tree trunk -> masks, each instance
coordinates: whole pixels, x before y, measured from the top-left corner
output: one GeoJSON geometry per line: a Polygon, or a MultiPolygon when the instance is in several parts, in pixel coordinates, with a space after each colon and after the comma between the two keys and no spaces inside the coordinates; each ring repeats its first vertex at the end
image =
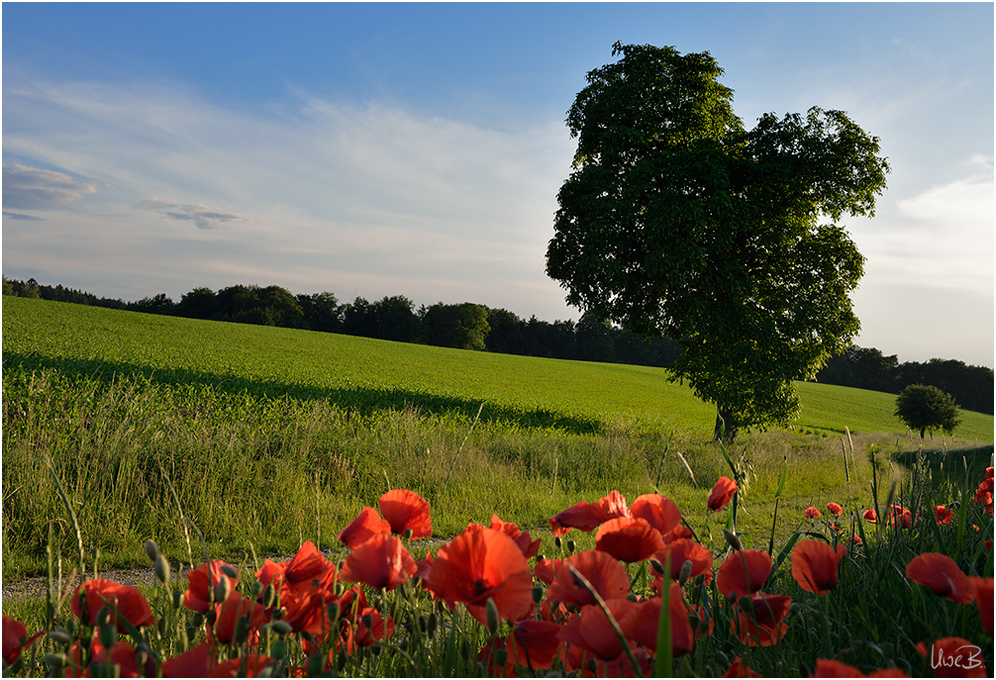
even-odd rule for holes
{"type": "Polygon", "coordinates": [[[717,409],[717,417],[714,432],[714,441],[718,441],[722,440],[723,443],[729,445],[735,442],[738,430],[736,418],[732,411],[719,405],[717,409]]]}

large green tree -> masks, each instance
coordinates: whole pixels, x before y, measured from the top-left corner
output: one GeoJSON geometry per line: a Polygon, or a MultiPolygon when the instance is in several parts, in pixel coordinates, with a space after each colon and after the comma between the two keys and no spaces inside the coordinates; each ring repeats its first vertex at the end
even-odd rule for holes
{"type": "Polygon", "coordinates": [[[941,429],[950,435],[961,422],[958,405],[951,395],[932,385],[913,384],[906,387],[899,395],[896,401],[896,414],[911,430],[918,431],[921,441],[929,430],[932,434],[935,429],[941,429]]]}
{"type": "Polygon", "coordinates": [[[667,335],[681,342],[682,354],[672,367],[675,380],[687,381],[699,397],[717,405],[717,434],[725,422],[725,439],[733,441],[738,428],[788,422],[799,408],[792,380],[811,378],[831,355],[846,348],[860,326],[848,298],[863,273],[863,257],[838,221],[843,214],[873,216],[875,198],[884,188],[888,164],[879,154],[879,143],[841,112],[811,108],[806,115],[763,115],[749,131],[732,110],[733,91],[718,81],[724,71],[709,53],[680,54],[675,48],[615,44],[616,62],[591,71],[568,114],[567,125],[578,142],[572,172],[559,191],[554,236],[547,249],[547,273],[567,289],[567,302],[645,336],[667,335]]]}

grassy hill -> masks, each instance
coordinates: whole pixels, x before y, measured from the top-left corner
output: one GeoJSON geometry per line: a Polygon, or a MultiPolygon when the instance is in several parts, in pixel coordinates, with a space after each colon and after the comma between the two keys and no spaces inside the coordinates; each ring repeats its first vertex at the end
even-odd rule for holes
{"type": "MultiPolygon", "coordinates": [[[[519,418],[534,424],[550,424],[587,429],[624,418],[679,431],[711,432],[715,409],[694,397],[689,388],[667,381],[667,369],[474,352],[325,333],[167,317],[68,304],[7,297],[3,309],[3,349],[6,364],[51,365],[86,375],[96,372],[141,373],[163,383],[200,383],[218,385],[229,391],[327,398],[348,406],[367,408],[408,403],[432,410],[458,408],[475,413],[481,401],[487,405],[482,418],[519,418]]],[[[838,431],[901,433],[906,429],[893,414],[895,395],[830,385],[797,383],[804,408],[797,427],[838,431]]],[[[965,411],[958,438],[993,441],[993,417],[965,411]]]]}
{"type": "MultiPolygon", "coordinates": [[[[305,538],[333,547],[338,531],[389,488],[411,488],[431,500],[435,533],[456,534],[470,521],[488,523],[493,512],[527,527],[542,528],[551,515],[581,500],[593,501],[615,488],[630,498],[656,489],[674,499],[696,526],[711,534],[703,503],[717,477],[731,472],[711,437],[715,409],[695,398],[687,387],[671,383],[663,369],[491,354],[304,331],[183,319],[5,296],[3,300],[3,564],[5,576],[39,569],[51,527],[63,555],[80,551],[67,506],[76,514],[84,551],[99,549],[103,565],[145,563],[141,545],[150,536],[172,557],[200,555],[195,527],[213,554],[292,553],[305,538]]],[[[731,455],[744,476],[742,528],[752,535],[770,534],[774,517],[772,496],[784,465],[790,472],[774,529],[783,537],[796,529],[804,507],[826,500],[867,507],[873,456],[902,475],[904,456],[920,448],[893,415],[895,395],[807,383],[798,385],[804,410],[794,429],[743,435],[731,455]],[[845,471],[841,445],[845,426],[855,436],[845,471]]],[[[970,480],[992,460],[993,416],[965,412],[955,438],[928,442],[943,460],[966,461],[970,480]]]]}

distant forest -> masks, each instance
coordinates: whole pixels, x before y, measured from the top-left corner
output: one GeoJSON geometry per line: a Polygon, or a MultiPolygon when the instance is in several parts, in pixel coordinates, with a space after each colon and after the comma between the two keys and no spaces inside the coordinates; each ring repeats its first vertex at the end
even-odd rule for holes
{"type": "MultiPolygon", "coordinates": [[[[52,286],[3,278],[3,294],[173,316],[304,329],[407,342],[529,356],[667,367],[681,352],[679,342],[665,337],[642,338],[586,314],[576,323],[569,320],[550,323],[534,317],[526,320],[509,311],[471,303],[423,305],[417,308],[406,296],[385,297],[373,303],[359,296],[352,303],[341,303],[332,292],[294,295],[280,286],[236,285],[216,291],[201,287],[182,295],[179,303],[162,294],[131,302],[97,296],[60,285],[52,286]]],[[[898,362],[896,355],[886,356],[876,349],[852,346],[844,353],[831,359],[817,375],[817,382],[895,393],[914,383],[933,385],[951,394],[962,408],[988,414],[994,413],[994,370],[954,360],[931,359],[927,362],[898,362]]]]}

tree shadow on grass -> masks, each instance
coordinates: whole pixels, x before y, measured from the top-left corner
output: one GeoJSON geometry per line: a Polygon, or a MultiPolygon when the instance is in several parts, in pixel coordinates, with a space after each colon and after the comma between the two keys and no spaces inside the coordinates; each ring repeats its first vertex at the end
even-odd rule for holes
{"type": "Polygon", "coordinates": [[[892,460],[910,470],[914,468],[921,456],[931,470],[933,481],[938,482],[945,481],[971,489],[977,486],[985,477],[986,468],[992,465],[993,445],[986,446],[944,449],[942,448],[900,452],[893,455],[892,460]]]}
{"type": "MultiPolygon", "coordinates": [[[[324,387],[300,383],[271,380],[249,379],[230,374],[180,369],[164,369],[123,362],[46,357],[33,353],[4,352],[3,358],[4,370],[19,366],[25,370],[52,369],[72,380],[97,380],[104,383],[123,378],[142,378],[155,385],[172,386],[205,386],[227,394],[272,398],[287,397],[304,401],[321,400],[362,415],[370,415],[382,411],[414,408],[424,413],[475,416],[483,403],[478,400],[435,394],[408,389],[385,387],[324,387]]],[[[592,434],[603,431],[603,424],[594,418],[589,419],[542,408],[517,408],[505,405],[485,402],[480,415],[481,422],[497,423],[506,422],[527,428],[550,428],[577,434],[592,434]]]]}

